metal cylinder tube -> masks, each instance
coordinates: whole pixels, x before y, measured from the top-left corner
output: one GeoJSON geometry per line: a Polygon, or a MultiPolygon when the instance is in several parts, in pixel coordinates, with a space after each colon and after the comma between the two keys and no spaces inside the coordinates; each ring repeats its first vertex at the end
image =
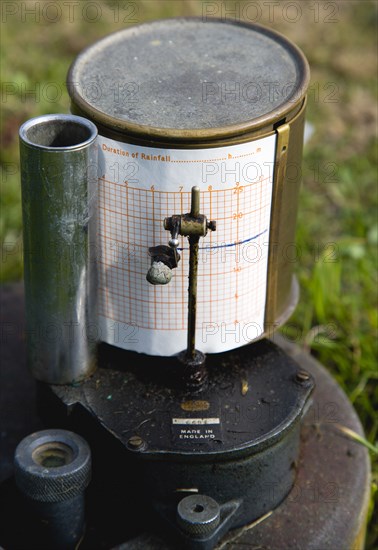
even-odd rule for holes
{"type": "Polygon", "coordinates": [[[33,118],[20,127],[20,147],[24,241],[24,270],[27,328],[28,358],[31,371],[35,378],[44,382],[55,384],[71,384],[79,381],[90,375],[94,368],[97,336],[94,313],[96,305],[96,280],[95,255],[97,188],[97,150],[96,146],[97,128],[93,123],[79,116],[60,114],[33,118]]]}

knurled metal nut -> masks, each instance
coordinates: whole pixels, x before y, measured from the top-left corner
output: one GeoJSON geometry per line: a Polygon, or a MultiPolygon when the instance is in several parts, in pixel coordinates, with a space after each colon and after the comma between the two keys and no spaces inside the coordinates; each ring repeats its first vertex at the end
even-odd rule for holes
{"type": "Polygon", "coordinates": [[[91,453],[87,442],[81,437],[73,432],[57,429],[52,429],[33,433],[22,440],[16,448],[14,460],[14,471],[16,484],[21,492],[26,496],[34,500],[44,502],[59,502],[70,499],[83,492],[90,482],[91,474],[91,453]]]}
{"type": "Polygon", "coordinates": [[[212,533],[220,523],[220,506],[214,499],[208,496],[199,494],[195,494],[186,497],[181,500],[177,507],[177,521],[182,530],[192,537],[202,538],[212,533]]]}

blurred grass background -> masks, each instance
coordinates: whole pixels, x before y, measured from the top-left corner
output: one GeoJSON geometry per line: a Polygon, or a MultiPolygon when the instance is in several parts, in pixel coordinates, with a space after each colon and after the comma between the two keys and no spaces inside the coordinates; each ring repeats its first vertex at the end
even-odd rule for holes
{"type": "MultiPolygon", "coordinates": [[[[64,83],[68,67],[75,56],[85,47],[104,35],[139,22],[163,17],[201,15],[210,3],[220,17],[229,9],[240,9],[240,17],[270,26],[281,32],[300,46],[309,60],[312,78],[310,87],[307,117],[315,130],[305,149],[297,237],[297,257],[295,264],[301,287],[301,300],[296,312],[284,330],[286,336],[297,341],[317,357],[333,373],[357,409],[369,441],[375,445],[378,428],[377,403],[378,399],[377,340],[377,258],[378,236],[377,203],[377,55],[377,1],[342,1],[252,2],[260,9],[245,9],[251,2],[201,2],[197,0],[162,0],[75,2],[29,2],[2,2],[1,67],[2,91],[0,131],[2,163],[0,236],[2,244],[1,282],[22,279],[22,254],[18,140],[18,126],[27,119],[41,114],[68,111],[69,102],[64,83]]],[[[367,544],[368,549],[378,548],[378,522],[371,518],[367,544]]],[[[377,465],[375,461],[372,485],[372,508],[378,480],[377,465]]]]}

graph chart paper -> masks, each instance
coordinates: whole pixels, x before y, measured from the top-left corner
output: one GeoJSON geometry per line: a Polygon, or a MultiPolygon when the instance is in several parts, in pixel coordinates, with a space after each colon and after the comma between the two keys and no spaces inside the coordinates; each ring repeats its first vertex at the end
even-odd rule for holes
{"type": "Polygon", "coordinates": [[[155,355],[172,355],[186,348],[189,243],[186,237],[180,237],[179,249],[181,260],[169,285],[153,286],[145,278],[151,262],[148,252],[149,247],[168,243],[170,235],[163,227],[164,217],[190,212],[190,192],[193,184],[201,188],[201,213],[217,223],[217,229],[200,240],[198,279],[196,348],[207,353],[224,351],[243,345],[256,338],[263,332],[267,277],[267,267],[275,140],[274,135],[253,142],[220,148],[192,149],[156,149],[122,143],[99,136],[99,175],[98,256],[99,284],[98,315],[102,340],[122,348],[155,355]]]}

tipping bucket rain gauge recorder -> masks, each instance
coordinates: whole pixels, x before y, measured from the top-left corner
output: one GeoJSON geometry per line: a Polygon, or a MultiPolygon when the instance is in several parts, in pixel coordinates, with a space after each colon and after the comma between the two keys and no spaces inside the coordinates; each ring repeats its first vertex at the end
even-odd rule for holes
{"type": "Polygon", "coordinates": [[[71,115],[48,115],[29,120],[20,129],[25,263],[25,287],[29,365],[40,386],[40,401],[48,426],[69,428],[87,439],[61,429],[42,431],[25,439],[15,453],[15,480],[32,511],[36,540],[50,548],[73,548],[81,538],[81,548],[181,548],[205,550],[242,544],[249,548],[349,548],[363,536],[367,467],[335,506],[328,484],[328,500],[309,504],[291,496],[300,486],[353,478],[354,462],[334,464],[334,454],[352,443],[342,438],[318,440],[310,428],[303,440],[305,409],[327,414],[331,394],[338,413],[358,424],[352,409],[333,381],[312,358],[267,339],[292,313],[298,298],[298,286],[285,251],[294,243],[305,108],[310,69],[301,51],[283,36],[261,26],[227,21],[181,18],[147,23],[108,36],[80,54],[69,70],[68,87],[72,102],[71,115]],[[360,515],[346,527],[345,515],[358,506],[360,515]],[[342,510],[340,523],[331,512],[336,506],[342,510]],[[296,177],[287,178],[288,167],[296,167],[296,177]],[[88,500],[85,513],[83,493],[88,484],[88,500]],[[90,446],[93,459],[93,476],[90,482],[90,446]]]}

